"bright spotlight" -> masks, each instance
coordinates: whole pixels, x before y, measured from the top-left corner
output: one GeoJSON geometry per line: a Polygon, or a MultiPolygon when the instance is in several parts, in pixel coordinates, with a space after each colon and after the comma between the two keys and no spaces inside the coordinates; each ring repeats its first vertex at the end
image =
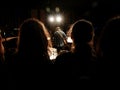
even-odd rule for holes
{"type": "Polygon", "coordinates": [[[59,15],[57,15],[56,18],[56,22],[60,23],[62,21],[62,17],[59,15]]]}
{"type": "Polygon", "coordinates": [[[49,16],[49,18],[48,18],[50,22],[54,22],[55,21],[54,16],[49,16]]]}

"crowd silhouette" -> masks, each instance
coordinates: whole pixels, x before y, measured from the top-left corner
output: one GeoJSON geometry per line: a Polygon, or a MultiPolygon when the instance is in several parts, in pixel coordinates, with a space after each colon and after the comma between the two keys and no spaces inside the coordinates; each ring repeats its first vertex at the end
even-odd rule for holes
{"type": "MultiPolygon", "coordinates": [[[[60,48],[56,47],[53,46],[53,43],[51,35],[48,31],[46,26],[43,22],[38,19],[34,18],[29,18],[22,22],[19,28],[19,32],[17,38],[15,38],[15,43],[14,52],[10,53],[10,52],[6,50],[2,37],[1,35],[0,38],[0,64],[3,65],[24,65],[38,65],[40,66],[45,65],[49,66],[48,64],[55,66],[59,66],[61,67],[59,68],[55,67],[51,69],[40,68],[40,67],[34,70],[33,68],[31,69],[32,68],[27,69],[28,71],[23,74],[23,72],[13,73],[13,82],[15,86],[16,81],[19,87],[19,81],[23,81],[28,82],[32,82],[32,85],[35,80],[46,81],[52,80],[59,81],[70,81],[74,80],[83,81],[81,80],[88,81],[93,81],[91,80],[100,81],[108,81],[115,80],[119,78],[118,69],[119,65],[119,55],[120,47],[119,42],[120,16],[116,16],[118,17],[113,17],[108,20],[101,31],[99,39],[95,39],[95,33],[94,26],[92,22],[88,20],[83,18],[83,19],[78,20],[71,24],[70,29],[64,34],[69,35],[69,36],[72,40],[72,45],[68,45],[70,49],[63,49],[63,47],[61,52],[59,52],[60,48]],[[51,53],[54,54],[52,50],[52,48],[56,48],[56,50],[58,50],[56,58],[52,59],[53,60],[50,59],[51,53]],[[32,77],[31,73],[34,73],[33,77],[32,77]],[[31,76],[31,77],[30,81],[28,76],[31,76]],[[64,67],[66,68],[62,67],[61,66],[66,66],[64,67]],[[18,76],[20,76],[19,78],[18,80],[18,76]],[[38,73],[41,72],[40,74],[38,73]]],[[[59,41],[54,41],[56,42],[60,42],[55,36],[54,38],[59,41]]],[[[67,37],[66,35],[66,41],[67,39],[68,35],[67,37]]]]}

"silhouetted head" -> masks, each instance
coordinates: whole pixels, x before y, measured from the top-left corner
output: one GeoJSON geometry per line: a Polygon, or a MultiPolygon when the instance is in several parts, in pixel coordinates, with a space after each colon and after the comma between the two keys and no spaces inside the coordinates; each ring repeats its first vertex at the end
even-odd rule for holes
{"type": "Polygon", "coordinates": [[[62,29],[58,26],[58,27],[55,28],[55,31],[60,30],[62,29]]]}
{"type": "Polygon", "coordinates": [[[93,38],[94,32],[93,26],[91,22],[83,19],[82,19],[80,20],[79,20],[73,24],[72,29],[71,36],[75,44],[81,44],[79,43],[83,44],[81,43],[86,43],[90,42],[93,38]]]}
{"type": "Polygon", "coordinates": [[[106,54],[110,54],[108,55],[113,54],[111,55],[116,54],[114,53],[120,50],[120,43],[119,45],[120,37],[120,16],[112,18],[109,20],[108,21],[104,27],[102,33],[101,32],[100,44],[99,42],[100,46],[100,47],[103,53],[106,54]]]}
{"type": "Polygon", "coordinates": [[[50,36],[43,23],[40,21],[36,19],[32,18],[26,20],[21,24],[19,34],[18,46],[18,50],[21,55],[22,53],[22,55],[27,57],[27,56],[32,58],[33,55],[33,58],[40,58],[42,56],[46,55],[48,50],[48,46],[52,44],[48,44],[50,43],[50,36]]]}

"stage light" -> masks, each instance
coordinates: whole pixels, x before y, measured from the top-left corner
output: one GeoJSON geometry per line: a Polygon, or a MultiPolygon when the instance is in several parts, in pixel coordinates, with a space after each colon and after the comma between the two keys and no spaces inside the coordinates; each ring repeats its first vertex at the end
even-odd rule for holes
{"type": "Polygon", "coordinates": [[[47,7],[46,10],[48,12],[50,12],[51,11],[49,7],[47,7]]]}
{"type": "Polygon", "coordinates": [[[59,23],[62,21],[62,17],[60,15],[56,15],[56,22],[59,23]]]}
{"type": "Polygon", "coordinates": [[[48,16],[48,19],[49,23],[56,24],[54,25],[59,24],[61,24],[63,21],[63,16],[60,14],[54,14],[56,15],[53,14],[52,16],[52,14],[48,16]]]}
{"type": "Polygon", "coordinates": [[[49,22],[53,23],[55,20],[54,16],[50,16],[48,17],[49,21],[49,22]]]}

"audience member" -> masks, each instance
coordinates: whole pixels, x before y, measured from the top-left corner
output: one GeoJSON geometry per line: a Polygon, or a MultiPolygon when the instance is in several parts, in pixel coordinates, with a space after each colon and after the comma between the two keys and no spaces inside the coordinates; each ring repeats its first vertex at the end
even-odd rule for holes
{"type": "Polygon", "coordinates": [[[31,18],[26,20],[21,24],[18,37],[18,41],[17,44],[18,44],[16,52],[17,52],[16,57],[16,61],[14,61],[14,63],[21,64],[49,64],[51,63],[49,55],[50,49],[48,48],[52,47],[51,40],[51,38],[47,30],[42,22],[37,19],[33,18],[31,18]]]}
{"type": "Polygon", "coordinates": [[[94,48],[94,28],[91,22],[87,20],[83,19],[77,21],[73,24],[74,25],[70,27],[73,28],[69,30],[73,30],[68,32],[71,32],[71,37],[73,41],[73,46],[72,44],[71,51],[69,52],[63,53],[56,58],[55,64],[59,64],[72,65],[72,70],[73,76],[79,80],[80,78],[80,80],[85,79],[92,79],[90,78],[95,76],[95,71],[96,67],[95,66],[96,58],[96,54],[94,48]],[[94,76],[93,75],[94,72],[94,76]]]}
{"type": "Polygon", "coordinates": [[[102,75],[99,78],[102,80],[107,80],[111,81],[112,79],[114,80],[118,79],[119,75],[118,77],[119,74],[118,69],[120,57],[119,54],[120,49],[120,45],[119,41],[120,41],[119,35],[120,31],[120,16],[116,16],[118,17],[114,17],[107,21],[106,24],[101,32],[101,36],[99,40],[98,41],[97,48],[96,48],[99,58],[99,67],[97,71],[98,71],[98,75],[102,75]]]}
{"type": "Polygon", "coordinates": [[[0,33],[0,64],[4,64],[5,60],[5,55],[4,57],[5,52],[4,45],[3,47],[2,37],[0,33]]]}

